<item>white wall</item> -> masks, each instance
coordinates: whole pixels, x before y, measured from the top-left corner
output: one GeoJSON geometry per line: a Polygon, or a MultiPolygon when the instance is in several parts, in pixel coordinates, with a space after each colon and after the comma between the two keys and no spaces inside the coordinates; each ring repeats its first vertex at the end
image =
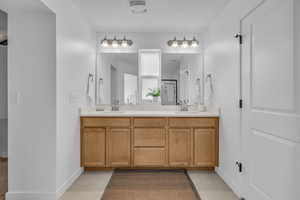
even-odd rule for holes
{"type": "Polygon", "coordinates": [[[79,107],[85,106],[88,102],[86,92],[88,72],[94,73],[95,61],[95,47],[96,37],[94,32],[81,16],[77,8],[73,4],[71,0],[42,0],[54,13],[50,12],[48,8],[38,0],[2,0],[0,4],[0,8],[8,12],[9,20],[9,103],[9,157],[9,192],[6,199],[33,200],[37,199],[52,200],[63,193],[81,173],[80,162],[80,138],[79,107]]]}
{"type": "MultiPolygon", "coordinates": [[[[294,0],[294,49],[294,61],[295,69],[294,73],[296,78],[294,79],[297,81],[295,85],[300,85],[300,1],[298,0],[294,0]]],[[[296,87],[299,89],[296,92],[296,103],[296,112],[299,116],[300,112],[300,87],[296,87]]],[[[297,159],[296,162],[295,171],[299,173],[295,176],[295,183],[300,180],[300,175],[299,171],[300,167],[300,159],[297,159]]],[[[296,154],[294,155],[300,155],[300,148],[299,141],[300,141],[298,138],[298,143],[296,150],[296,154]]],[[[296,190],[295,195],[295,196],[299,197],[300,195],[300,191],[298,188],[298,186],[294,186],[295,190],[296,190]]],[[[300,138],[300,134],[298,132],[298,137],[299,139],[300,138]]]]}
{"type": "Polygon", "coordinates": [[[8,89],[9,93],[8,102],[8,127],[9,131],[8,138],[8,154],[9,158],[8,163],[8,176],[9,182],[8,187],[9,191],[7,195],[8,200],[16,199],[25,200],[42,198],[46,200],[54,198],[55,190],[56,140],[56,69],[55,62],[56,58],[55,51],[55,15],[42,4],[36,1],[31,1],[28,7],[18,7],[19,4],[10,5],[13,1],[9,0],[7,4],[9,45],[8,52],[8,89]]]}
{"type": "MultiPolygon", "coordinates": [[[[7,127],[8,124],[7,119],[7,96],[8,98],[7,91],[7,46],[0,46],[0,157],[6,157],[7,155],[7,140],[8,142],[7,127]]],[[[0,33],[3,32],[7,32],[7,15],[4,11],[3,13],[0,9],[0,33]]]]}
{"type": "MultiPolygon", "coordinates": [[[[201,103],[202,99],[201,100],[202,86],[200,90],[200,92],[198,87],[197,86],[197,79],[198,79],[202,80],[203,66],[202,55],[200,54],[189,54],[182,56],[180,62],[180,95],[179,99],[182,100],[189,100],[189,103],[193,104],[200,103],[201,103]],[[186,70],[189,72],[187,77],[185,72],[186,70]]],[[[200,84],[202,85],[202,83],[200,80],[200,84]]]]}
{"type": "MultiPolygon", "coordinates": [[[[57,85],[57,113],[56,120],[57,124],[56,155],[57,166],[56,179],[56,188],[58,196],[62,194],[78,176],[81,172],[80,163],[80,123],[79,108],[89,103],[86,96],[86,92],[87,80],[89,72],[94,73],[96,49],[96,35],[87,22],[81,17],[81,13],[73,4],[71,0],[42,0],[46,5],[56,13],[57,59],[57,71],[56,75],[57,85]]],[[[94,90],[94,86],[90,89],[94,90]]]]}
{"type": "MultiPolygon", "coordinates": [[[[297,80],[298,81],[296,85],[300,85],[300,45],[300,1],[294,0],[294,43],[295,41],[294,48],[294,53],[295,65],[299,67],[296,67],[295,76],[299,78],[295,80],[297,80]]],[[[298,102],[300,102],[300,88],[297,92],[296,90],[296,102],[298,102]]],[[[300,113],[300,104],[298,103],[297,112],[298,113],[300,113]]],[[[299,163],[299,170],[300,168],[300,161],[299,163]]],[[[300,176],[300,174],[298,175],[300,176]]],[[[300,179],[300,177],[298,178],[300,179]]]]}

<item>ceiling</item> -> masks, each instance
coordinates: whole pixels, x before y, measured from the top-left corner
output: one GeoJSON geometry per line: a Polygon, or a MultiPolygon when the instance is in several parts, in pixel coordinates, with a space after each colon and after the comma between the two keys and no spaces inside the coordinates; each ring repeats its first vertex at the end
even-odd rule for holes
{"type": "Polygon", "coordinates": [[[128,0],[73,0],[73,1],[81,11],[83,15],[95,29],[100,32],[182,32],[186,33],[189,32],[193,33],[198,32],[202,32],[222,10],[230,0],[146,0],[148,12],[143,14],[133,14],[130,9],[128,0]]]}
{"type": "Polygon", "coordinates": [[[54,14],[42,1],[32,0],[0,0],[0,6],[3,11],[8,12],[10,9],[24,12],[30,12],[41,13],[45,13],[54,14]]]}

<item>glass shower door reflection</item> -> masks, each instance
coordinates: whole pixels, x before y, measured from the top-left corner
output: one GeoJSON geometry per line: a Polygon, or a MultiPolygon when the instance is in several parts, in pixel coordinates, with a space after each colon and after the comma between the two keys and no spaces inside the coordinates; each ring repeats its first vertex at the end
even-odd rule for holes
{"type": "Polygon", "coordinates": [[[175,80],[162,80],[162,84],[161,88],[162,92],[161,96],[162,100],[162,105],[176,105],[177,103],[177,81],[175,80]]]}

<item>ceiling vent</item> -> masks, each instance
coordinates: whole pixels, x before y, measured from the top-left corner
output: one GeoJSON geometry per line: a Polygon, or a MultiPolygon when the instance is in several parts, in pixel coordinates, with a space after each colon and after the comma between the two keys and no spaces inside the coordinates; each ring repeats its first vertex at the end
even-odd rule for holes
{"type": "Polygon", "coordinates": [[[136,14],[145,13],[147,12],[146,3],[146,1],[144,0],[129,0],[129,3],[132,13],[136,14]]]}

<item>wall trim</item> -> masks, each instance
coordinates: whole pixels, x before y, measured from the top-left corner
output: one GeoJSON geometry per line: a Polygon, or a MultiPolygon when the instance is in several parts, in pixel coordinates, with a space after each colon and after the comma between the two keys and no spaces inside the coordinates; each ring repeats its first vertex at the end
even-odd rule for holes
{"type": "Polygon", "coordinates": [[[220,168],[216,168],[215,171],[223,180],[232,190],[239,198],[241,195],[240,189],[233,179],[228,176],[226,172],[225,174],[223,169],[222,171],[220,168]]]}
{"type": "Polygon", "coordinates": [[[6,193],[6,200],[56,200],[56,194],[54,193],[45,193],[27,192],[10,192],[6,193]]]}
{"type": "Polygon", "coordinates": [[[56,194],[56,199],[59,199],[71,186],[79,177],[83,172],[84,171],[83,168],[79,168],[76,172],[72,174],[74,175],[71,175],[69,179],[66,180],[68,181],[66,181],[57,189],[56,194]]]}

